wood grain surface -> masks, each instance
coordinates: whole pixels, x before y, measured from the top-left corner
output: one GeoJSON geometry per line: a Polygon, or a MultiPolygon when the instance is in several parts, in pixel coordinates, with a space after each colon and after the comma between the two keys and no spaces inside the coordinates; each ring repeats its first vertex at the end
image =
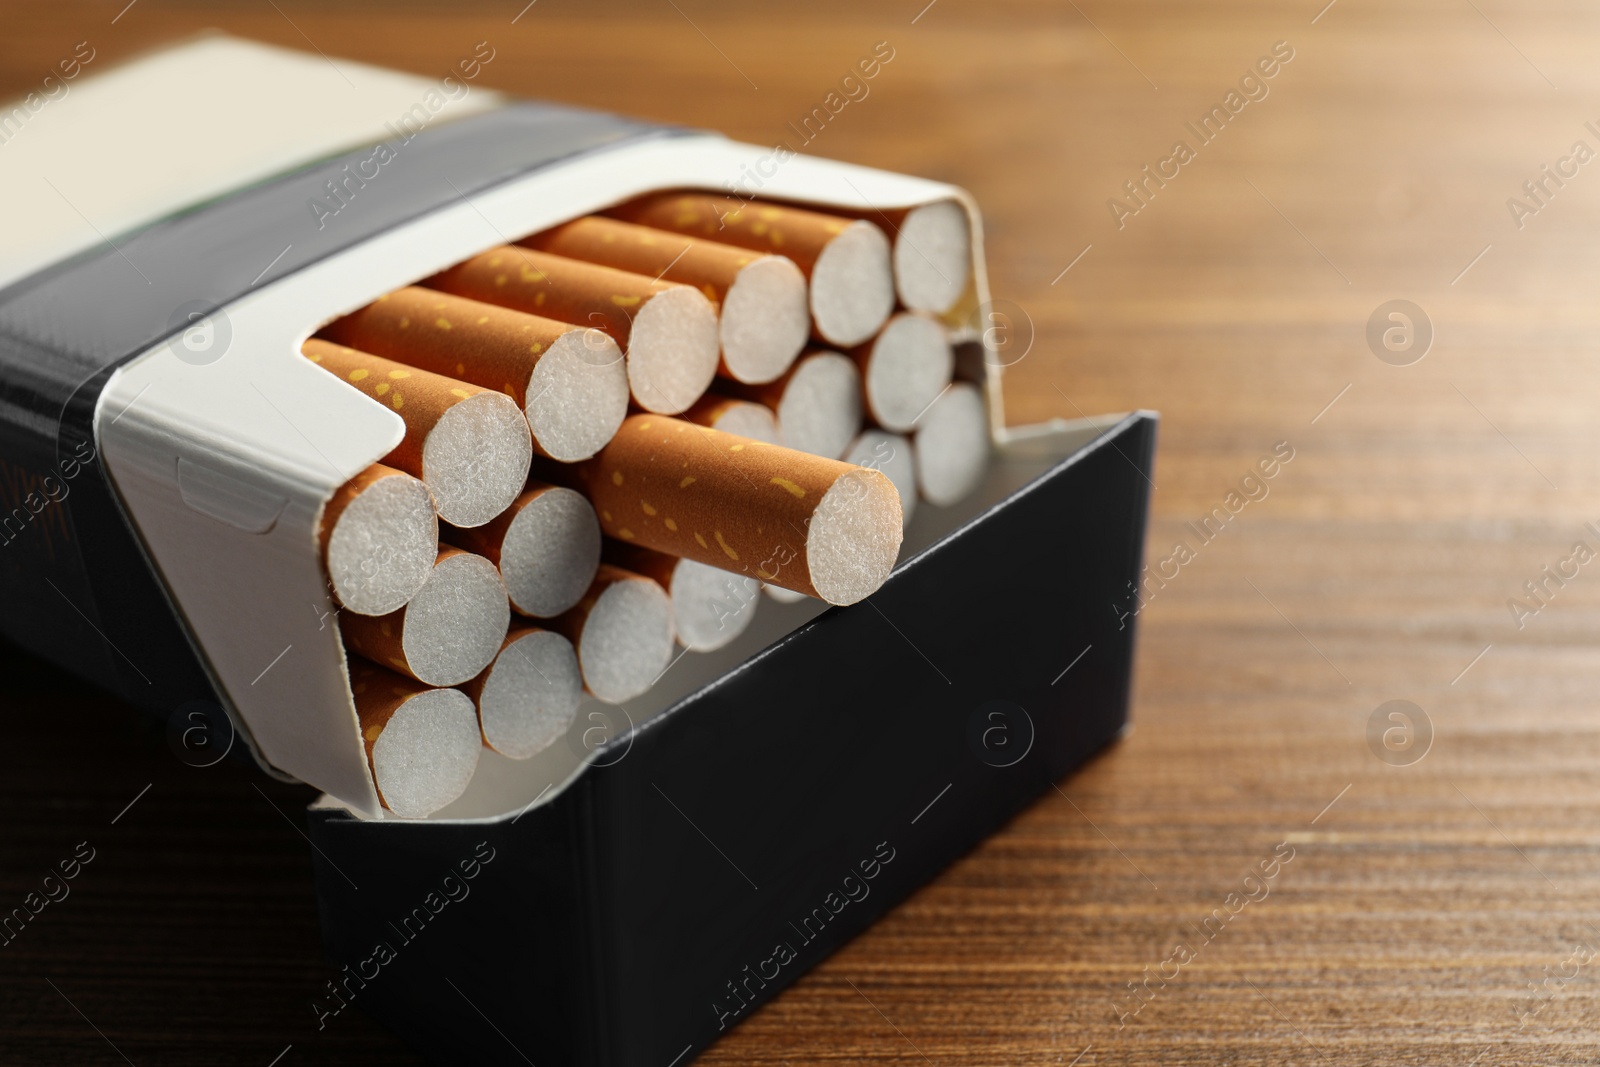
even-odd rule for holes
{"type": "MultiPolygon", "coordinates": [[[[1577,3],[1487,0],[1228,2],[842,2],[760,6],[717,0],[368,5],[277,0],[214,6],[153,0],[33,4],[0,5],[0,92],[21,94],[84,38],[109,62],[207,27],[420,72],[440,72],[481,39],[498,51],[481,78],[494,87],[778,142],[881,40],[895,57],[806,150],[963,184],[985,206],[993,289],[1033,344],[1007,379],[1014,420],[1153,407],[1164,414],[1149,558],[1193,551],[1143,609],[1133,734],[704,1054],[703,1064],[1496,1064],[1596,1062],[1600,972],[1600,654],[1600,564],[1585,566],[1520,620],[1508,604],[1581,541],[1599,549],[1599,402],[1600,164],[1561,163],[1579,140],[1600,151],[1600,12],[1577,3]],[[1397,298],[1420,305],[1435,336],[1421,361],[1368,346],[1368,318],[1397,298]],[[1188,131],[1280,42],[1293,53],[1207,144],[1188,131]],[[1294,455],[1208,543],[1186,526],[1224,503],[1279,441],[1294,455]],[[1122,188],[1184,140],[1194,155],[1139,206],[1122,188]],[[1521,187],[1548,165],[1570,175],[1531,201],[1521,187]],[[1413,703],[1410,735],[1382,704],[1413,703]]],[[[310,794],[231,764],[198,770],[175,759],[160,728],[49,668],[6,656],[7,744],[0,749],[0,904],[7,910],[83,840],[97,851],[71,891],[0,952],[0,1064],[402,1064],[416,1059],[359,1012],[317,1031],[307,1002],[325,980],[300,813],[310,794]]]]}

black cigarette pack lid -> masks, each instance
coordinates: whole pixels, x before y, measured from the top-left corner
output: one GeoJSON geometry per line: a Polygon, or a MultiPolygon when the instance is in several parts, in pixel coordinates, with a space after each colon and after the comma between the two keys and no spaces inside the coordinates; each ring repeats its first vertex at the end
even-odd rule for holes
{"type": "Polygon", "coordinates": [[[259,145],[233,134],[227,166],[184,168],[147,151],[114,190],[155,189],[145,200],[107,199],[103,180],[0,254],[0,633],[161,714],[224,716],[263,768],[326,791],[309,815],[325,937],[339,976],[312,1005],[323,1020],[354,1002],[441,1062],[681,1063],[1112,740],[1125,723],[1155,417],[1146,413],[1030,428],[1005,426],[996,358],[977,328],[989,294],[972,198],[947,185],[572,109],[475,97],[458,115],[378,123],[388,108],[439,96],[429,81],[214,38],[49,105],[110,138],[177,77],[185,106],[251,110],[259,145]],[[376,804],[316,545],[320,510],[339,484],[389,452],[404,433],[399,418],[300,358],[299,344],[322,324],[482,250],[655,189],[727,187],[753,175],[761,196],[864,213],[953,200],[969,215],[974,253],[967,293],[944,319],[985,381],[996,457],[979,493],[952,508],[918,507],[897,570],[873,598],[848,608],[764,603],[749,631],[724,649],[674,664],[647,696],[618,709],[589,700],[565,742],[523,763],[486,752],[467,795],[426,822],[387,818],[376,804]],[[316,113],[316,138],[257,96],[263,80],[315,98],[336,76],[362,88],[344,118],[316,113]]]}

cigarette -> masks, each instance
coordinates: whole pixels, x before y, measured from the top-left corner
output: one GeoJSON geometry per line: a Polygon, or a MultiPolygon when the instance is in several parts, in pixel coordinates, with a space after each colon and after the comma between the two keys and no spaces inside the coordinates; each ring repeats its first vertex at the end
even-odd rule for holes
{"type": "Polygon", "coordinates": [[[393,468],[376,463],[340,487],[323,509],[320,527],[325,566],[334,598],[345,610],[364,615],[382,615],[403,607],[427,580],[437,555],[438,522],[431,496],[422,481],[393,468]]]}
{"type": "Polygon", "coordinates": [[[811,313],[817,335],[832,344],[849,347],[867,340],[880,328],[894,306],[895,294],[890,243],[882,230],[872,222],[764,202],[748,203],[740,198],[685,192],[653,195],[618,207],[610,214],[637,223],[762,252],[786,255],[796,263],[809,280],[811,313]]]}
{"type": "Polygon", "coordinates": [[[604,702],[619,703],[641,695],[668,666],[674,643],[672,611],[668,595],[656,581],[602,562],[592,585],[575,607],[551,622],[551,627],[566,636],[575,646],[583,680],[588,691],[604,702]]]}
{"type": "Polygon", "coordinates": [[[524,248],[500,247],[478,255],[424,282],[432,288],[577,325],[596,328],[613,338],[626,354],[626,372],[633,399],[646,410],[671,414],[683,411],[706,391],[719,365],[720,344],[716,307],[696,288],[524,248]]]}
{"type": "Polygon", "coordinates": [[[972,253],[971,231],[965,209],[955,201],[943,200],[909,209],[886,212],[893,243],[893,260],[896,289],[902,304],[909,308],[938,315],[948,312],[966,291],[971,267],[972,253]]]}
{"type": "Polygon", "coordinates": [[[982,478],[989,454],[989,431],[982,396],[977,386],[958,381],[932,404],[920,421],[914,438],[915,470],[918,485],[924,498],[935,505],[949,506],[976,489],[982,478]]]}
{"type": "Polygon", "coordinates": [[[474,678],[489,665],[501,647],[509,625],[509,606],[500,575],[489,559],[449,546],[442,546],[428,580],[403,608],[383,616],[340,615],[341,631],[347,648],[365,658],[430,686],[455,686],[474,678]]]}
{"type": "Polygon", "coordinates": [[[720,306],[721,374],[738,381],[756,384],[772,380],[787,370],[804,346],[811,330],[806,278],[792,260],[783,255],[755,254],[745,249],[607,218],[587,216],[521,242],[543,251],[693,286],[720,306]]]}
{"type": "Polygon", "coordinates": [[[875,429],[867,429],[846,449],[844,461],[883,472],[895,486],[901,502],[903,524],[909,525],[918,497],[918,491],[912,441],[904,436],[875,429]]]}
{"type": "Polygon", "coordinates": [[[476,705],[484,744],[510,759],[528,759],[547,748],[566,733],[575,718],[583,689],[578,659],[570,641],[558,633],[533,627],[512,628],[491,666],[462,688],[476,705]]]}
{"type": "Polygon", "coordinates": [[[753,620],[762,584],[755,579],[639,546],[612,540],[605,548],[606,561],[655,581],[667,591],[672,607],[673,619],[679,643],[691,651],[708,652],[725,646],[745,631],[753,620]]]}
{"type": "Polygon", "coordinates": [[[483,747],[477,718],[471,699],[458,690],[432,688],[354,657],[349,662],[351,690],[374,783],[384,807],[404,818],[422,818],[435,812],[462,796],[473,776],[483,747]]]}
{"type": "Polygon", "coordinates": [[[532,430],[533,444],[541,455],[567,462],[590,458],[610,437],[627,411],[629,390],[623,356],[615,341],[600,331],[424,288],[408,287],[389,294],[321,331],[322,335],[341,344],[507,395],[522,407],[532,430]]]}
{"type": "Polygon", "coordinates": [[[683,413],[682,418],[693,423],[751,439],[774,444],[779,443],[779,428],[774,410],[764,404],[709,393],[683,413]]]}
{"type": "Polygon", "coordinates": [[[301,347],[308,358],[398,414],[405,421],[406,433],[400,444],[384,458],[385,463],[422,479],[431,493],[439,516],[454,525],[468,527],[484,524],[505,509],[522,489],[532,458],[531,434],[521,407],[509,397],[472,384],[419,369],[313,337],[301,347]]]}
{"type": "Polygon", "coordinates": [[[861,369],[867,412],[880,427],[897,432],[911,431],[929,406],[951,382],[955,366],[955,356],[942,326],[927,314],[908,312],[893,316],[877,337],[851,352],[861,369]]]}
{"type": "Polygon", "coordinates": [[[512,606],[523,615],[545,618],[561,614],[578,602],[593,580],[601,555],[601,533],[593,507],[580,492],[532,481],[507,510],[483,526],[470,529],[446,529],[445,537],[453,544],[487,558],[498,567],[512,606]]]}
{"type": "Polygon", "coordinates": [[[775,382],[760,386],[729,386],[729,391],[772,408],[776,417],[779,443],[788,448],[832,459],[838,459],[861,428],[863,413],[862,380],[857,365],[849,358],[837,353],[818,350],[802,356],[788,373],[775,382]]]}
{"type": "Polygon", "coordinates": [[[851,604],[871,594],[887,579],[897,556],[902,534],[900,502],[894,486],[883,473],[659,416],[631,415],[597,457],[578,466],[578,475],[608,536],[782,586],[837,604],[851,604]]]}
{"type": "MultiPolygon", "coordinates": [[[[903,526],[908,526],[918,499],[913,443],[904,436],[875,429],[869,429],[862,432],[844,452],[844,461],[866,468],[882,471],[896,487],[901,504],[903,526]]],[[[771,584],[764,584],[763,591],[778,603],[791,604],[807,599],[806,595],[771,584]]]]}

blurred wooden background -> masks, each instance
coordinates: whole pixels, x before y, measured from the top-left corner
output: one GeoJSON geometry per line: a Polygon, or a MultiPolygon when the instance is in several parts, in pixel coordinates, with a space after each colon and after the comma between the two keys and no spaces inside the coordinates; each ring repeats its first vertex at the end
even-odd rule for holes
{"type": "MultiPolygon", "coordinates": [[[[1580,166],[1519,227],[1506,202],[1600,127],[1600,11],[1571,2],[1308,0],[822,3],[767,8],[721,0],[437,4],[100,2],[10,3],[0,4],[0,94],[22,94],[81,39],[97,48],[97,66],[206,27],[428,74],[489,40],[498,52],[479,84],[775,142],[881,40],[896,57],[808,150],[962,184],[985,206],[993,287],[1035,334],[1008,381],[1014,420],[1153,407],[1164,415],[1149,558],[1159,560],[1276,445],[1288,441],[1295,458],[1144,610],[1133,735],[731,1034],[700,1062],[969,1064],[1594,1063],[1600,884],[1600,568],[1584,568],[1520,628],[1507,603],[1600,521],[1596,281],[1600,278],[1600,164],[1580,166]],[[1436,334],[1420,363],[1391,366],[1367,346],[1368,316],[1394,298],[1419,304],[1436,334]],[[1185,966],[1166,961],[1281,842],[1295,857],[1185,966]],[[1186,131],[1280,41],[1294,56],[1210,145],[1186,131]],[[1433,739],[1380,761],[1367,737],[1376,708],[1398,698],[1418,705],[1433,739]],[[1119,229],[1106,202],[1182,139],[1197,155],[1119,229]],[[1157,973],[1144,1004],[1127,985],[1157,973]]],[[[71,893],[0,953],[0,1061],[9,1064],[402,1064],[411,1054],[360,1013],[344,1013],[319,1034],[306,1002],[325,979],[299,813],[309,794],[234,766],[184,767],[142,717],[37,664],[9,655],[0,768],[0,901],[7,909],[83,838],[99,850],[71,893]]]]}

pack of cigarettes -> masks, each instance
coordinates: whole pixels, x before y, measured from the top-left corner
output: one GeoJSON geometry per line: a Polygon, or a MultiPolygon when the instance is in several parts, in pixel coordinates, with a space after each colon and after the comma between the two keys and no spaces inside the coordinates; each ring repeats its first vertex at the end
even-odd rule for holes
{"type": "Polygon", "coordinates": [[[665,1064],[703,1047],[1117,736],[1125,724],[1134,628],[1114,608],[1139,573],[1155,422],[1151,413],[1007,426],[976,204],[949,184],[741,144],[715,134],[507,98],[475,84],[495,53],[486,42],[439,80],[209,35],[82,78],[8,142],[0,186],[16,218],[0,263],[0,569],[5,635],[170,721],[205,723],[210,744],[323,793],[308,814],[326,942],[337,974],[309,1003],[320,1025],[355,1004],[441,1062],[665,1064]],[[84,166],[113,147],[121,166],[84,166]]]}

